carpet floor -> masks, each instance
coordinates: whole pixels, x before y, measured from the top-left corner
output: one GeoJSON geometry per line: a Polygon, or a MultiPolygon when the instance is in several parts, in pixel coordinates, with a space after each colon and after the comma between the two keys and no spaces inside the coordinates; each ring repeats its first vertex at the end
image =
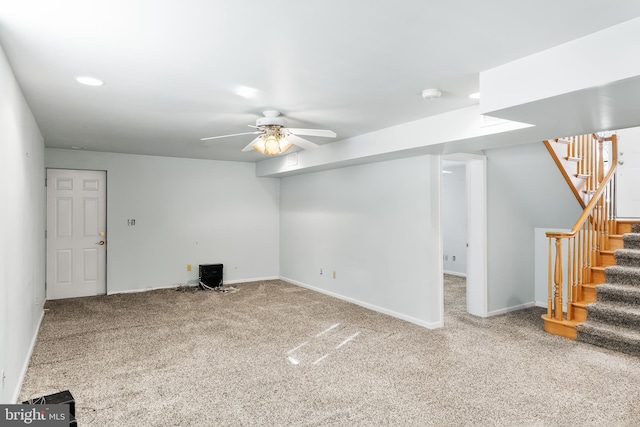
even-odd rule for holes
{"type": "Polygon", "coordinates": [[[640,359],[545,333],[540,317],[544,310],[533,308],[484,319],[465,313],[465,280],[445,275],[445,328],[432,331],[337,299],[280,281],[236,284],[237,293],[164,290],[46,302],[47,309],[19,399],[24,400],[69,389],[75,398],[79,426],[369,426],[388,425],[411,426],[565,426],[636,426],[640,424],[640,359]]]}

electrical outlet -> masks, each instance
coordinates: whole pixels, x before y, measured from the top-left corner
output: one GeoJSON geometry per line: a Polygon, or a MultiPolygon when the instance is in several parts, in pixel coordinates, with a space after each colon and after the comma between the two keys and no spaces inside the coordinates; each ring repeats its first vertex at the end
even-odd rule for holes
{"type": "Polygon", "coordinates": [[[186,268],[188,272],[191,272],[192,270],[192,264],[187,264],[187,267],[186,268]]]}
{"type": "Polygon", "coordinates": [[[452,259],[454,261],[456,261],[456,256],[453,256],[452,259]]]}
{"type": "Polygon", "coordinates": [[[323,275],[323,270],[321,267],[320,271],[320,275],[323,275]]]}
{"type": "Polygon", "coordinates": [[[333,271],[333,279],[336,279],[336,271],[333,271]]]}
{"type": "Polygon", "coordinates": [[[447,261],[448,259],[448,255],[444,255],[444,260],[447,261]]]}

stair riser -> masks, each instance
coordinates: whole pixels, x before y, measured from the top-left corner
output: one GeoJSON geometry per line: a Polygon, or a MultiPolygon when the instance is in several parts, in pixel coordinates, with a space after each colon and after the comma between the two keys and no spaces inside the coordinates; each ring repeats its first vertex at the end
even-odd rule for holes
{"type": "Polygon", "coordinates": [[[574,306],[573,309],[573,320],[580,322],[585,321],[587,318],[587,311],[584,307],[580,307],[574,306]]]}
{"type": "Polygon", "coordinates": [[[605,273],[602,269],[598,269],[592,268],[591,273],[591,282],[597,284],[604,283],[606,282],[606,278],[605,273]]]}
{"type": "Polygon", "coordinates": [[[622,295],[613,293],[601,293],[603,292],[599,293],[598,292],[597,301],[606,302],[611,302],[616,303],[627,304],[640,305],[640,297],[636,298],[633,298],[626,295],[622,295]]]}
{"type": "Polygon", "coordinates": [[[596,289],[591,287],[583,286],[582,288],[582,292],[580,301],[584,303],[595,302],[597,299],[597,294],[596,289]]]}
{"type": "Polygon", "coordinates": [[[623,249],[624,247],[623,241],[621,236],[609,236],[608,242],[608,249],[611,250],[623,249]]]}
{"type": "Polygon", "coordinates": [[[605,337],[595,336],[591,334],[583,332],[577,332],[577,340],[583,342],[632,355],[635,356],[640,356],[640,343],[634,342],[631,343],[627,342],[622,342],[614,339],[610,339],[605,337]]]}
{"type": "Polygon", "coordinates": [[[631,274],[627,274],[616,272],[608,271],[606,274],[606,283],[614,283],[627,285],[634,286],[640,286],[640,275],[631,274]]]}
{"type": "Polygon", "coordinates": [[[601,253],[600,256],[600,266],[605,266],[603,267],[609,266],[616,265],[616,259],[613,253],[601,253]]]}
{"type": "Polygon", "coordinates": [[[640,239],[639,239],[635,237],[636,235],[626,235],[626,236],[623,240],[623,244],[624,248],[628,249],[632,249],[639,250],[640,248],[640,239]]]}
{"type": "Polygon", "coordinates": [[[630,328],[640,329],[640,318],[636,317],[631,317],[627,316],[623,313],[602,313],[592,309],[587,308],[587,312],[585,318],[588,316],[589,321],[605,323],[609,325],[615,325],[630,328]]]}
{"type": "Polygon", "coordinates": [[[640,259],[635,258],[623,257],[618,257],[615,264],[614,265],[624,266],[629,267],[640,267],[640,259]]]}

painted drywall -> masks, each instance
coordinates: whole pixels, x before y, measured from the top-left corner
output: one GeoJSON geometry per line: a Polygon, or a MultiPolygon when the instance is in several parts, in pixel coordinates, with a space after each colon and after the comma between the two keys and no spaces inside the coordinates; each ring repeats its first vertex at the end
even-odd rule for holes
{"type": "Polygon", "coordinates": [[[90,152],[72,150],[46,149],[46,168],[107,170],[107,293],[115,293],[174,286],[186,283],[197,283],[199,264],[222,263],[224,267],[224,283],[229,283],[279,277],[279,179],[255,178],[255,164],[246,163],[90,152]],[[128,219],[135,219],[135,226],[128,226],[128,219]],[[191,273],[187,271],[187,263],[194,267],[191,273]]]}
{"type": "Polygon", "coordinates": [[[467,252],[467,212],[466,169],[464,164],[443,166],[442,185],[442,218],[443,252],[444,256],[443,263],[444,273],[466,276],[467,252]]]}
{"type": "Polygon", "coordinates": [[[488,306],[489,314],[498,314],[515,308],[531,306],[535,300],[535,228],[571,228],[581,212],[580,207],[543,144],[543,142],[486,150],[487,162],[487,189],[488,205],[487,209],[488,247],[488,306]]]}
{"type": "Polygon", "coordinates": [[[0,201],[2,207],[0,214],[0,403],[15,403],[42,318],[45,286],[45,265],[44,242],[45,222],[44,147],[43,138],[17,83],[3,51],[0,48],[0,183],[0,201]]]}
{"type": "Polygon", "coordinates": [[[637,46],[629,41],[640,39],[640,18],[636,18],[546,50],[511,62],[480,73],[480,86],[482,93],[480,107],[483,114],[487,114],[510,107],[585,89],[602,86],[609,83],[637,77],[640,69],[640,58],[637,54],[637,46]]]}
{"type": "Polygon", "coordinates": [[[281,276],[287,280],[429,327],[441,326],[442,320],[441,295],[442,277],[439,192],[440,181],[439,156],[421,156],[283,178],[281,184],[280,216],[281,222],[280,246],[281,250],[280,267],[281,276]]]}

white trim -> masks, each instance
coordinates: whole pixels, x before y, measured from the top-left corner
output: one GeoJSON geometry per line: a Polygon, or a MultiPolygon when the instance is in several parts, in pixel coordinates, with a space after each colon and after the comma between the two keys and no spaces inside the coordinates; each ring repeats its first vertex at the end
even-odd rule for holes
{"type": "Polygon", "coordinates": [[[46,311],[42,310],[41,315],[36,327],[34,335],[32,339],[27,357],[26,357],[16,385],[16,389],[14,391],[13,396],[11,401],[17,404],[22,385],[28,369],[30,362],[36,343],[42,321],[44,317],[45,312],[46,311]]]}
{"type": "Polygon", "coordinates": [[[353,298],[348,297],[338,294],[300,282],[290,279],[281,276],[280,279],[291,284],[298,286],[324,294],[341,300],[346,301],[365,308],[384,314],[430,329],[435,329],[443,327],[443,321],[433,323],[424,321],[407,315],[390,310],[371,304],[363,302],[353,298]]]}
{"type": "Polygon", "coordinates": [[[451,275],[461,277],[467,278],[467,274],[465,273],[450,271],[446,270],[443,270],[443,274],[451,275]]]}
{"type": "Polygon", "coordinates": [[[530,303],[526,303],[515,306],[505,308],[489,312],[487,316],[494,316],[508,313],[514,311],[516,311],[528,308],[534,307],[536,304],[535,302],[528,302],[530,303]]]}

